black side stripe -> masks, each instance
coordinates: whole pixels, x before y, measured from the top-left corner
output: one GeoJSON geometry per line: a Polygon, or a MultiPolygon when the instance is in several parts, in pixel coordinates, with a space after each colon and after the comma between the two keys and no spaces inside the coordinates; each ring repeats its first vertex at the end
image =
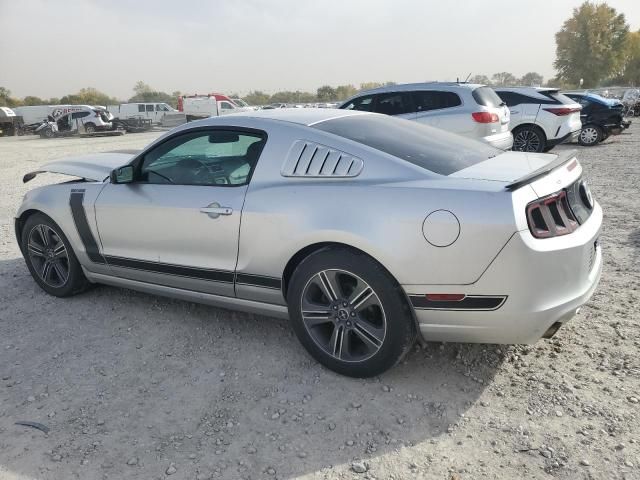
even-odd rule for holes
{"type": "Polygon", "coordinates": [[[413,306],[417,309],[436,310],[461,310],[466,311],[470,310],[483,311],[487,311],[496,310],[503,305],[507,298],[506,296],[468,296],[460,301],[441,301],[429,300],[423,295],[410,295],[409,297],[413,306]]]}
{"type": "Polygon", "coordinates": [[[244,285],[260,287],[280,290],[282,286],[281,278],[256,275],[244,273],[237,273],[236,276],[236,283],[244,285]]]}
{"type": "Polygon", "coordinates": [[[100,252],[99,248],[89,226],[83,202],[84,202],[85,189],[71,189],[70,204],[73,219],[87,255],[92,262],[102,264],[107,264],[119,267],[204,280],[208,280],[225,283],[236,283],[244,285],[273,289],[281,289],[282,281],[278,278],[243,273],[235,274],[231,271],[216,270],[170,264],[112,256],[103,256],[100,252]]]}
{"type": "Polygon", "coordinates": [[[104,264],[105,261],[99,250],[97,243],[92,233],[88,223],[83,203],[85,191],[84,189],[72,189],[70,197],[70,205],[72,216],[81,240],[84,246],[87,255],[92,262],[97,263],[104,264]]]}
{"type": "Polygon", "coordinates": [[[111,256],[105,256],[107,263],[114,266],[151,272],[178,276],[205,280],[209,280],[226,283],[234,283],[234,276],[233,272],[192,267],[169,264],[111,256]]]}

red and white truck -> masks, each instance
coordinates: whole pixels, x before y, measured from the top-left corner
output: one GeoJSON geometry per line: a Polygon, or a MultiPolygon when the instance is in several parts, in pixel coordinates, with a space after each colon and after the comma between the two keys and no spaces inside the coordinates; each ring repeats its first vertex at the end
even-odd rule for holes
{"type": "Polygon", "coordinates": [[[232,99],[225,95],[216,93],[202,95],[185,95],[178,97],[178,111],[183,112],[186,116],[187,121],[188,121],[240,112],[250,110],[250,108],[240,107],[234,103],[232,99]]]}

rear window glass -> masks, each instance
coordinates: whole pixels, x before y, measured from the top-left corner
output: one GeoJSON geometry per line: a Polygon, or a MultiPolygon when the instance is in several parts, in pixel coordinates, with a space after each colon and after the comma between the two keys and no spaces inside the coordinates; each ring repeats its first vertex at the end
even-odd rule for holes
{"type": "Polygon", "coordinates": [[[411,121],[387,116],[367,114],[332,119],[314,124],[313,127],[365,145],[389,154],[435,173],[443,175],[448,175],[486,160],[502,153],[502,151],[478,141],[411,121]]]}
{"type": "Polygon", "coordinates": [[[471,94],[478,104],[487,107],[493,108],[501,106],[503,104],[503,100],[499,97],[493,89],[485,86],[486,87],[480,87],[476,89],[471,94]]]}
{"type": "Polygon", "coordinates": [[[539,92],[542,94],[558,103],[566,105],[571,104],[575,104],[576,102],[577,101],[573,100],[565,95],[555,92],[539,92]]]}

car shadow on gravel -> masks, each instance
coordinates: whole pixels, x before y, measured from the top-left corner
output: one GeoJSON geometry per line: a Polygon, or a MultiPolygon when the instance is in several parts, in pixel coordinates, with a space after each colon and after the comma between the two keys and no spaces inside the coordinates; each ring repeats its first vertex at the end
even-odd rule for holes
{"type": "Polygon", "coordinates": [[[291,478],[368,458],[422,442],[436,442],[463,421],[466,410],[479,400],[505,358],[497,346],[456,344],[416,346],[402,363],[379,378],[360,380],[343,377],[326,370],[309,357],[297,341],[286,321],[245,314],[103,286],[66,300],[47,296],[35,285],[21,259],[0,262],[0,300],[4,306],[0,318],[0,468],[38,479],[46,467],[48,478],[103,478],[155,478],[163,475],[172,462],[182,478],[209,478],[291,478]],[[13,424],[20,419],[41,422],[51,428],[48,435],[13,424]]]}

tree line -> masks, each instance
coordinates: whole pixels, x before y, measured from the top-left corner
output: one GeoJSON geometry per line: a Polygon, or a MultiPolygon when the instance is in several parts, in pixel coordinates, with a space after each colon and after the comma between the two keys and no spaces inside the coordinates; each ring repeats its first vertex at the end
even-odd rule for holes
{"type": "MultiPolygon", "coordinates": [[[[573,10],[573,15],[565,21],[561,29],[556,34],[556,57],[554,66],[558,74],[545,85],[561,88],[592,88],[600,86],[622,85],[635,86],[640,85],[640,31],[632,31],[624,15],[605,3],[595,3],[588,0],[573,10]]],[[[341,101],[363,90],[394,84],[390,82],[366,82],[356,86],[351,84],[335,86],[323,85],[314,92],[285,90],[270,94],[260,90],[253,90],[242,97],[251,105],[264,105],[272,103],[308,103],[341,101]]],[[[76,104],[103,105],[122,103],[117,99],[92,87],[80,89],[77,93],[47,99],[34,96],[27,96],[21,99],[13,97],[8,89],[0,86],[0,106],[76,104]]],[[[543,76],[536,72],[530,72],[519,78],[509,72],[498,72],[489,77],[483,74],[475,75],[468,80],[475,83],[497,86],[545,86],[543,76]]],[[[133,88],[133,95],[126,102],[164,102],[176,107],[179,91],[168,93],[156,90],[140,80],[133,88]]],[[[236,93],[231,93],[232,98],[241,97],[236,93]]]]}

